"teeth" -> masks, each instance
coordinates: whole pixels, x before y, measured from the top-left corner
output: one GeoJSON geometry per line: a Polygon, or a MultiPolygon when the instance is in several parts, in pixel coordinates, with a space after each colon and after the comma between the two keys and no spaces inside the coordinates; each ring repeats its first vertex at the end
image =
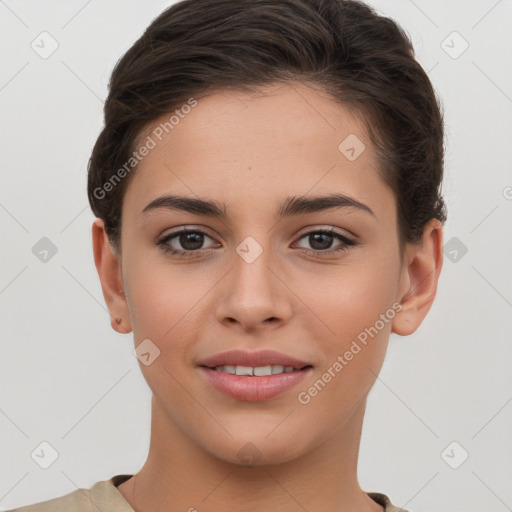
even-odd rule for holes
{"type": "Polygon", "coordinates": [[[277,374],[284,373],[284,366],[280,365],[273,365],[272,367],[271,365],[271,370],[272,374],[277,374]]]}
{"type": "Polygon", "coordinates": [[[297,369],[291,366],[275,365],[270,365],[257,367],[239,366],[226,365],[222,366],[215,367],[215,370],[235,375],[246,376],[265,376],[292,372],[297,369]]]}
{"type": "Polygon", "coordinates": [[[243,375],[241,376],[253,375],[253,369],[252,367],[240,366],[236,366],[236,375],[243,375]]]}
{"type": "MultiPolygon", "coordinates": [[[[259,367],[254,367],[253,370],[253,375],[258,376],[267,376],[272,374],[281,373],[277,371],[274,371],[274,369],[272,366],[268,365],[269,366],[259,367]]],[[[278,368],[277,366],[274,368],[278,368]]]]}

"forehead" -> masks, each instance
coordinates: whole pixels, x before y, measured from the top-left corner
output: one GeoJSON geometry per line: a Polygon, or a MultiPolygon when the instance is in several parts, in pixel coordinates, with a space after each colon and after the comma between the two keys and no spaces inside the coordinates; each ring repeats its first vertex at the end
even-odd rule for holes
{"type": "Polygon", "coordinates": [[[395,198],[378,176],[378,162],[362,121],[355,112],[336,101],[319,88],[293,83],[267,86],[250,93],[235,91],[219,91],[197,100],[196,106],[185,109],[169,123],[172,113],[163,115],[142,132],[136,147],[151,137],[156,144],[139,163],[125,196],[125,206],[141,211],[149,201],[166,192],[216,199],[234,208],[241,208],[249,199],[263,209],[282,200],[283,196],[303,195],[339,191],[372,205],[373,211],[388,208],[395,198]]]}

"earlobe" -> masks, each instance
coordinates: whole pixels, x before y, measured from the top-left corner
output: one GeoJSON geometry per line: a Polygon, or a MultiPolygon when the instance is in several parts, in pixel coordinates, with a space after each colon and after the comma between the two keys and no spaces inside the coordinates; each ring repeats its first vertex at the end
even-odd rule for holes
{"type": "Polygon", "coordinates": [[[402,310],[395,316],[392,326],[392,332],[404,336],[414,333],[421,324],[431,307],[436,295],[439,276],[442,268],[443,258],[442,250],[443,242],[442,224],[437,219],[432,219],[425,228],[421,243],[417,245],[408,245],[406,252],[406,263],[402,270],[400,294],[398,300],[402,305],[402,310]]]}
{"type": "Polygon", "coordinates": [[[128,333],[132,330],[127,302],[124,292],[124,288],[119,257],[115,254],[110,244],[108,236],[105,230],[104,223],[102,219],[97,219],[93,222],[92,229],[92,237],[94,258],[95,264],[100,280],[104,298],[110,314],[110,320],[112,328],[116,331],[123,334],[128,333]]]}

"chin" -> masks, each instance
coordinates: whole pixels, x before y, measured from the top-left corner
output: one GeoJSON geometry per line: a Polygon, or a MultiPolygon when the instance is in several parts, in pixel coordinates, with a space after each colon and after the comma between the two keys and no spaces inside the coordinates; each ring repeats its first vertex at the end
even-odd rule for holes
{"type": "Polygon", "coordinates": [[[258,436],[238,436],[229,440],[226,446],[221,446],[217,445],[213,451],[209,446],[208,451],[215,457],[228,463],[243,467],[260,467],[270,465],[284,464],[293,460],[301,456],[304,452],[294,439],[293,436],[286,435],[287,440],[282,442],[278,439],[270,439],[267,432],[258,436]]]}

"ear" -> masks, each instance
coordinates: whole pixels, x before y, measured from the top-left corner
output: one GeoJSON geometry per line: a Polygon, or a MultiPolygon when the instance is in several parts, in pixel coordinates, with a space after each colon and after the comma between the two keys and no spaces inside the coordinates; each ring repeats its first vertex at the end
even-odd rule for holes
{"type": "Polygon", "coordinates": [[[96,219],[92,226],[92,235],[94,258],[95,264],[100,280],[104,298],[110,313],[110,319],[112,328],[118,332],[124,334],[132,330],[128,306],[124,291],[124,285],[122,277],[120,258],[115,254],[110,244],[108,236],[105,230],[104,222],[100,219],[96,219]]]}
{"type": "Polygon", "coordinates": [[[408,244],[405,252],[400,281],[400,292],[397,300],[401,303],[403,308],[395,317],[392,324],[392,331],[402,336],[410,335],[416,331],[429,311],[436,295],[438,281],[443,262],[443,231],[442,224],[436,219],[432,219],[427,225],[424,230],[421,243],[417,245],[408,244]]]}

